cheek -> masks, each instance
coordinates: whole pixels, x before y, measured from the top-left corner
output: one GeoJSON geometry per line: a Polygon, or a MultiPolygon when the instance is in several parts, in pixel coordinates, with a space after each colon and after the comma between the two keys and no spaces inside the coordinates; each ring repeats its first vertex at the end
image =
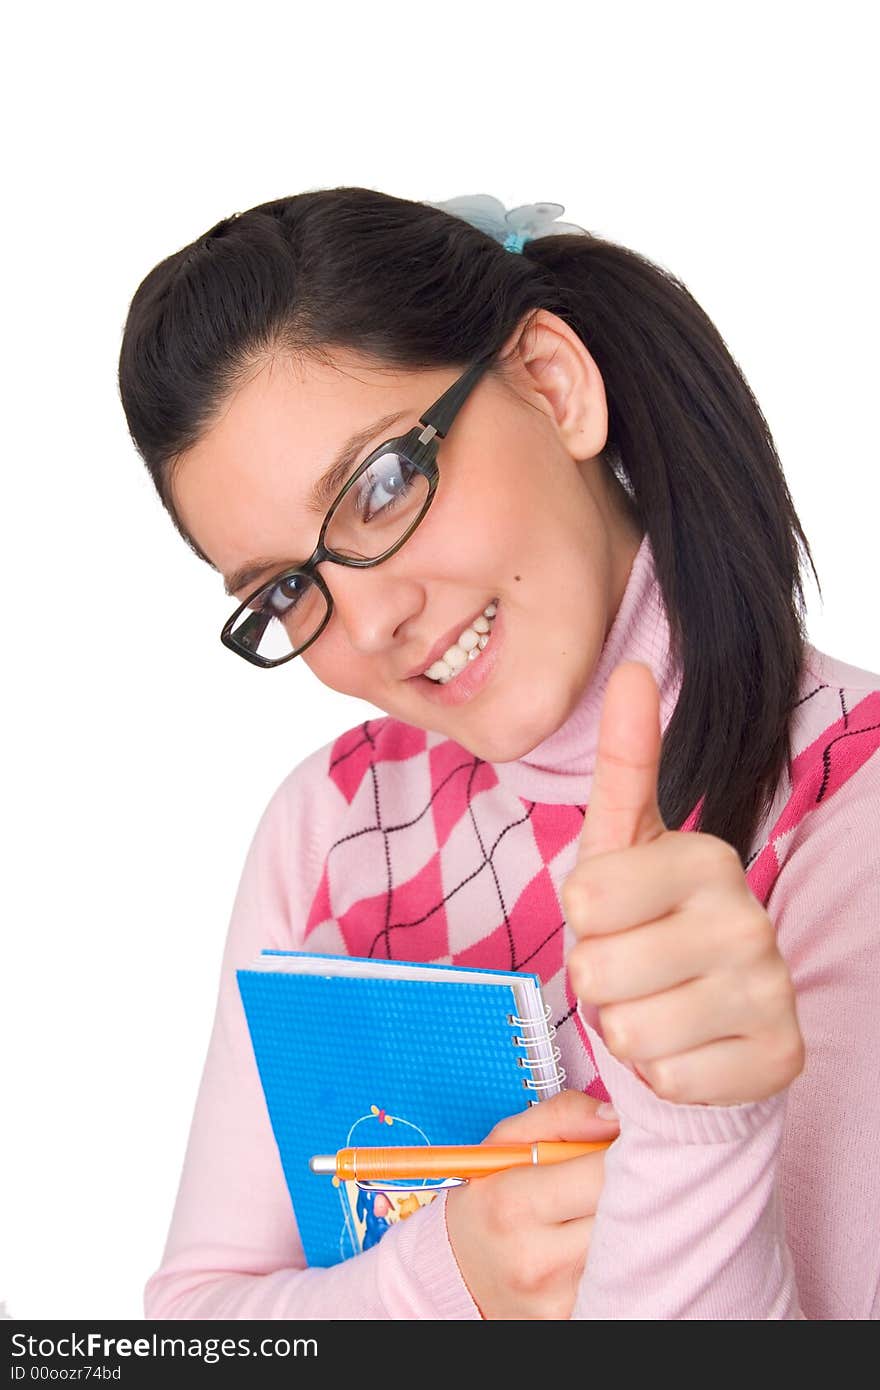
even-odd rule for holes
{"type": "Polygon", "coordinates": [[[555,458],[529,453],[528,444],[512,444],[507,456],[510,468],[501,469],[494,460],[477,481],[466,504],[458,505],[444,533],[451,537],[451,548],[458,558],[475,566],[475,577],[497,580],[522,599],[526,586],[512,580],[517,573],[528,579],[528,590],[533,593],[543,588],[552,574],[566,570],[583,552],[585,490],[570,482],[570,474],[555,466],[555,458]]]}
{"type": "Polygon", "coordinates": [[[531,518],[535,521],[534,506],[529,506],[523,496],[509,490],[500,494],[496,492],[474,496],[443,519],[443,526],[431,534],[433,567],[436,573],[468,584],[494,586],[498,581],[504,587],[521,566],[528,551],[531,518]]]}
{"type": "Polygon", "coordinates": [[[341,693],[359,697],[368,676],[367,663],[352,647],[336,621],[335,614],[328,626],[314,645],[300,657],[322,684],[341,693]]]}

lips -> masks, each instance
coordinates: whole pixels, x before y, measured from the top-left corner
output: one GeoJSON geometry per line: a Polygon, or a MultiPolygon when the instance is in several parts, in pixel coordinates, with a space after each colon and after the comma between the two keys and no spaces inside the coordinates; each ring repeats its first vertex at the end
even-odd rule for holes
{"type": "Polygon", "coordinates": [[[450,646],[454,645],[463,631],[470,626],[483,612],[490,602],[498,602],[498,598],[485,601],[480,608],[473,613],[469,619],[460,622],[455,626],[431,648],[426,658],[416,667],[410,670],[402,679],[409,679],[423,674],[435,661],[439,660],[450,646]]]}

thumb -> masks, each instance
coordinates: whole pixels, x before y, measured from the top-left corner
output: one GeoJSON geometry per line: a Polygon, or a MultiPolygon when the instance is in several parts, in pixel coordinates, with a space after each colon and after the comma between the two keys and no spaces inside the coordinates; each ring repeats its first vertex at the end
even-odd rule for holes
{"type": "Polygon", "coordinates": [[[595,1113],[600,1101],[574,1089],[568,1089],[545,1099],[523,1111],[507,1117],[498,1122],[483,1142],[508,1144],[560,1140],[591,1141],[608,1139],[619,1127],[619,1121],[598,1118],[595,1113]]]}
{"type": "Polygon", "coordinates": [[[659,691],[651,669],[643,663],[628,661],[615,668],[608,682],[601,714],[597,753],[590,800],[578,849],[577,862],[608,851],[626,848],[655,839],[665,830],[657,801],[657,786],[661,746],[659,691]]]}

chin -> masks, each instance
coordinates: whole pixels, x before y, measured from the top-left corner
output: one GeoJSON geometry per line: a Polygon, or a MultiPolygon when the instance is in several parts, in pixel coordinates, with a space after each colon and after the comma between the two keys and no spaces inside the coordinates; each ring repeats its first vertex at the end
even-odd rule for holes
{"type": "Polygon", "coordinates": [[[494,736],[487,740],[481,740],[477,734],[472,738],[453,733],[450,736],[470,753],[484,761],[492,763],[502,763],[515,761],[528,753],[542,741],[546,734],[517,740],[501,736],[494,736]]]}
{"type": "Polygon", "coordinates": [[[498,727],[502,720],[496,716],[492,721],[495,726],[490,730],[448,730],[448,735],[474,755],[487,762],[496,763],[512,762],[528,754],[560,727],[567,717],[567,707],[563,704],[552,713],[539,711],[533,714],[527,721],[519,722],[514,726],[498,727]]]}

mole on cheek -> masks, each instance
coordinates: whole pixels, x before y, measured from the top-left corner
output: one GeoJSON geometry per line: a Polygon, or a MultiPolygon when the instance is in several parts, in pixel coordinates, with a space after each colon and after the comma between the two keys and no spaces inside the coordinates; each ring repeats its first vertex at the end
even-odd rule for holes
{"type": "Polygon", "coordinates": [[[521,580],[521,576],[519,575],[515,575],[514,577],[515,581],[519,582],[521,580]]]}

